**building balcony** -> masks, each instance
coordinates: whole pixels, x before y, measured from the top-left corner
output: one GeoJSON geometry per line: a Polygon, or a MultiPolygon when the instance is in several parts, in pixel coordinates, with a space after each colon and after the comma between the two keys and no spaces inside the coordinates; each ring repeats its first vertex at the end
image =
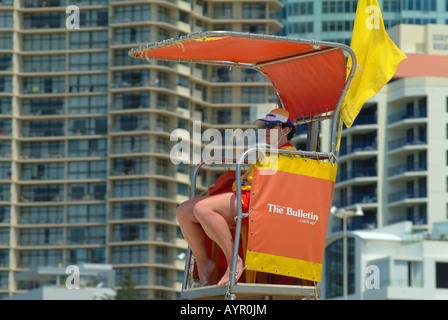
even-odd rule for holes
{"type": "Polygon", "coordinates": [[[388,143],[388,150],[391,151],[402,147],[409,146],[414,146],[425,145],[427,140],[427,135],[425,134],[419,134],[421,135],[414,136],[410,136],[404,137],[390,141],[388,143]]]}
{"type": "Polygon", "coordinates": [[[414,113],[414,110],[408,110],[392,114],[388,116],[388,125],[393,124],[407,119],[411,119],[426,118],[427,116],[427,111],[426,106],[425,108],[421,108],[417,110],[414,113]]]}
{"type": "Polygon", "coordinates": [[[362,178],[375,177],[377,176],[377,168],[375,167],[361,167],[350,171],[339,171],[337,175],[336,183],[338,183],[358,178],[362,178]]]}
{"type": "Polygon", "coordinates": [[[351,128],[349,129],[348,130],[345,126],[344,128],[344,131],[350,130],[352,128],[359,125],[376,125],[377,123],[377,115],[375,114],[359,114],[356,118],[351,128]]]}
{"type": "Polygon", "coordinates": [[[417,199],[426,198],[427,196],[427,188],[425,187],[423,188],[407,189],[391,193],[388,197],[388,203],[390,204],[396,202],[400,202],[404,201],[408,199],[417,199]]]}
{"type": "Polygon", "coordinates": [[[412,173],[426,171],[427,169],[427,162],[425,161],[419,161],[417,162],[409,162],[392,167],[388,169],[388,176],[390,177],[394,177],[408,173],[412,173]]]}
{"type": "Polygon", "coordinates": [[[358,152],[362,152],[375,151],[377,150],[377,146],[376,142],[372,141],[364,141],[366,142],[361,142],[350,144],[352,145],[345,146],[341,146],[340,151],[340,156],[349,155],[347,154],[358,152]]]}
{"type": "Polygon", "coordinates": [[[356,204],[377,204],[377,194],[373,192],[368,192],[364,193],[358,193],[348,197],[333,200],[333,205],[339,208],[341,208],[355,205],[356,204]]]}

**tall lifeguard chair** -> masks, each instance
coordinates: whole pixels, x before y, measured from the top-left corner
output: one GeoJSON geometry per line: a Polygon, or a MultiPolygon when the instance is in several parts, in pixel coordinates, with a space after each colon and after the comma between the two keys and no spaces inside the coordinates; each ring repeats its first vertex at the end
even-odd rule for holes
{"type": "MultiPolygon", "coordinates": [[[[352,62],[356,66],[356,58],[349,46],[336,43],[268,35],[217,31],[195,33],[138,47],[128,51],[131,58],[156,59],[246,68],[250,68],[262,72],[275,88],[280,107],[287,109],[295,120],[295,125],[308,124],[307,150],[268,149],[264,161],[257,161],[252,184],[249,212],[242,212],[242,206],[239,200],[234,234],[235,244],[229,285],[223,287],[211,286],[196,288],[192,285],[194,281],[194,257],[188,249],[181,294],[181,299],[290,299],[319,298],[327,225],[332,202],[337,169],[340,134],[339,126],[341,106],[354,74],[354,69],[346,66],[347,56],[351,56],[352,62]],[[331,134],[329,148],[324,152],[319,145],[318,130],[319,122],[327,119],[331,120],[331,134]],[[238,253],[245,258],[245,275],[236,282],[236,269],[238,253]]],[[[242,168],[249,155],[260,151],[258,147],[247,149],[240,158],[235,160],[237,182],[241,176],[242,168]]],[[[215,158],[202,160],[194,169],[191,179],[191,198],[196,197],[196,177],[201,166],[215,158]]],[[[241,198],[241,185],[236,183],[237,198],[241,198]]],[[[211,254],[220,259],[216,249],[210,244],[211,254]]]]}

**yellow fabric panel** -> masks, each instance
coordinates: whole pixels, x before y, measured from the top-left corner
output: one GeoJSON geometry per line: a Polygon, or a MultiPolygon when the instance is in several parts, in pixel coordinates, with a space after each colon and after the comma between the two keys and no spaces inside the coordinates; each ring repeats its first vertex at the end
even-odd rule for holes
{"type": "Polygon", "coordinates": [[[357,6],[351,42],[350,46],[356,56],[357,66],[352,66],[352,60],[350,55],[347,64],[347,77],[351,68],[356,68],[356,72],[348,90],[345,99],[341,108],[341,117],[348,129],[350,128],[361,109],[365,101],[379,92],[382,87],[388,83],[395,73],[400,62],[407,57],[395,44],[387,34],[380,8],[377,0],[359,0],[357,6]]]}
{"type": "MultiPolygon", "coordinates": [[[[243,186],[242,185],[241,190],[251,190],[251,188],[253,177],[254,171],[257,166],[256,167],[256,163],[258,163],[258,159],[257,158],[257,162],[252,164],[251,165],[245,174],[242,175],[240,180],[241,182],[244,178],[245,179],[249,182],[248,185],[243,186]]],[[[293,150],[296,150],[296,148],[292,146],[285,146],[279,149],[293,150]]],[[[235,181],[232,186],[232,190],[235,191],[236,191],[236,181],[235,181]]]]}
{"type": "Polygon", "coordinates": [[[246,262],[247,270],[265,272],[275,274],[320,282],[321,280],[322,264],[316,263],[285,257],[250,251],[246,252],[246,262]]]}
{"type": "Polygon", "coordinates": [[[337,170],[337,165],[335,164],[318,160],[303,158],[299,156],[294,156],[281,154],[277,154],[266,158],[263,162],[257,164],[257,169],[261,170],[260,174],[274,174],[276,170],[278,170],[295,174],[302,175],[328,180],[335,182],[337,170]]]}

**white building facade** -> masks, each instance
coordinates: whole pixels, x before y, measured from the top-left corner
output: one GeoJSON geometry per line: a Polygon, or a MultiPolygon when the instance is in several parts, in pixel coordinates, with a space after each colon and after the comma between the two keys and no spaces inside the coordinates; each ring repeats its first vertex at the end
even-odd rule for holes
{"type": "MultiPolygon", "coordinates": [[[[447,273],[448,247],[445,241],[448,216],[448,51],[441,50],[448,27],[428,25],[424,26],[399,25],[392,28],[389,33],[394,41],[409,56],[400,65],[393,79],[378,93],[367,101],[350,129],[344,128],[341,141],[338,174],[335,186],[333,206],[353,212],[358,205],[362,208],[363,216],[347,218],[348,236],[348,299],[448,299],[447,273]],[[379,289],[370,288],[366,281],[375,281],[370,266],[379,267],[379,289]]],[[[329,222],[323,282],[323,299],[341,299],[343,295],[342,258],[342,220],[332,216],[329,222]]]]}
{"type": "MultiPolygon", "coordinates": [[[[407,221],[379,229],[354,231],[347,234],[348,240],[348,300],[375,300],[414,299],[425,300],[448,299],[448,242],[441,240],[443,234],[448,231],[447,223],[434,224],[434,228],[444,229],[444,233],[439,232],[414,234],[411,221],[407,221]]],[[[321,290],[323,299],[342,299],[343,284],[342,279],[342,256],[341,252],[343,233],[337,233],[327,238],[327,245],[321,290]]]]}

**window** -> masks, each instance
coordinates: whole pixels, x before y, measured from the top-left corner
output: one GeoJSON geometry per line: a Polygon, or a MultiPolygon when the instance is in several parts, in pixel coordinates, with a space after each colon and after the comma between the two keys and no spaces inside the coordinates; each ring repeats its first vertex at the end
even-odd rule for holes
{"type": "Polygon", "coordinates": [[[112,230],[112,241],[142,241],[148,239],[148,224],[121,224],[119,225],[113,225],[112,230]]]}
{"type": "Polygon", "coordinates": [[[148,202],[138,201],[134,201],[132,202],[118,202],[113,204],[113,219],[136,219],[147,218],[149,214],[148,202]]]}
{"type": "Polygon", "coordinates": [[[147,21],[151,20],[151,9],[150,5],[126,5],[124,6],[120,6],[116,7],[115,12],[115,22],[126,22],[143,21],[147,21]]]}
{"type": "Polygon", "coordinates": [[[157,19],[157,21],[171,23],[170,16],[170,10],[167,8],[160,6],[158,6],[157,19]]]}
{"type": "MultiPolygon", "coordinates": [[[[287,4],[287,14],[290,15],[312,15],[314,12],[313,1],[308,1],[310,2],[304,2],[300,3],[296,2],[292,2],[287,4]]],[[[324,1],[324,3],[326,6],[328,1],[324,1]]]]}
{"type": "Polygon", "coordinates": [[[53,180],[64,179],[64,163],[43,163],[41,164],[23,164],[21,172],[21,180],[53,180]]]}
{"type": "Polygon", "coordinates": [[[0,119],[0,136],[7,135],[11,135],[12,131],[12,120],[8,119],[0,119]]]}
{"type": "Polygon", "coordinates": [[[87,118],[69,119],[69,129],[68,135],[103,135],[107,134],[107,118],[95,118],[87,118]]]}
{"type": "Polygon", "coordinates": [[[114,159],[113,162],[113,175],[128,175],[145,174],[149,174],[149,161],[146,157],[144,158],[136,158],[114,159]]]}
{"type": "MultiPolygon", "coordinates": [[[[9,223],[10,221],[10,206],[0,206],[0,223],[9,223]]],[[[1,262],[0,264],[1,266],[1,262]]]]}
{"type": "Polygon", "coordinates": [[[149,130],[149,115],[134,115],[129,115],[115,116],[113,120],[113,132],[122,131],[132,131],[149,130]]]}
{"type": "Polygon", "coordinates": [[[156,180],[156,196],[159,197],[168,197],[168,183],[165,181],[156,180]]]}
{"type": "Polygon", "coordinates": [[[12,92],[12,77],[10,76],[4,76],[0,77],[0,92],[12,92]]]}
{"type": "Polygon", "coordinates": [[[265,102],[265,88],[254,88],[244,87],[246,88],[242,88],[242,103],[261,103],[265,102]]]}
{"type": "Polygon", "coordinates": [[[57,55],[44,55],[40,56],[25,56],[23,59],[23,70],[26,72],[38,72],[59,71],[64,71],[66,66],[66,61],[65,56],[57,55]]]}
{"type": "Polygon", "coordinates": [[[111,256],[112,264],[120,264],[139,263],[143,263],[148,262],[148,255],[149,251],[147,246],[143,245],[134,245],[132,246],[123,246],[113,247],[111,256]]]}
{"type": "Polygon", "coordinates": [[[439,289],[448,289],[448,262],[436,262],[436,288],[439,289]]]}
{"type": "Polygon", "coordinates": [[[119,28],[115,29],[114,34],[114,44],[125,44],[134,43],[151,42],[150,35],[152,30],[148,27],[133,27],[131,28],[119,28]]]}
{"type": "MultiPolygon", "coordinates": [[[[50,34],[43,34],[23,35],[23,51],[33,51],[66,50],[66,37],[64,33],[52,33],[50,34]]],[[[12,38],[11,40],[11,48],[12,46],[12,38]]]]}
{"type": "Polygon", "coordinates": [[[21,201],[25,202],[29,201],[34,202],[63,201],[64,187],[61,185],[40,185],[38,186],[23,186],[21,190],[21,201]]]}
{"type": "Polygon", "coordinates": [[[108,107],[107,96],[76,96],[72,97],[69,97],[69,114],[93,114],[97,113],[99,114],[103,114],[107,113],[108,107]]]}
{"type": "Polygon", "coordinates": [[[10,243],[10,232],[9,228],[0,228],[0,245],[9,245],[10,243]]]}
{"type": "Polygon", "coordinates": [[[33,207],[25,207],[21,208],[20,215],[20,224],[50,224],[61,223],[63,222],[64,208],[61,206],[37,206],[33,207]]]}
{"type": "MultiPolygon", "coordinates": [[[[124,277],[126,272],[131,272],[132,276],[132,281],[133,281],[138,285],[142,285],[147,286],[148,284],[148,269],[146,268],[121,268],[115,270],[115,281],[117,284],[121,281],[122,281],[124,277]]],[[[141,292],[140,290],[137,292],[141,292]]]]}
{"type": "Polygon", "coordinates": [[[96,222],[106,222],[106,205],[102,204],[90,204],[88,205],[69,205],[67,211],[67,223],[75,223],[96,222]]]}
{"type": "Polygon", "coordinates": [[[233,14],[232,13],[232,4],[230,3],[218,3],[213,5],[213,13],[212,18],[215,19],[232,19],[233,14]]]}
{"type": "MultiPolygon", "coordinates": [[[[70,49],[80,49],[101,48],[108,48],[108,31],[98,31],[80,32],[70,32],[70,49]]],[[[107,58],[106,61],[107,63],[107,58]]]]}
{"type": "Polygon", "coordinates": [[[181,195],[188,196],[189,194],[189,187],[186,185],[181,183],[177,183],[177,193],[181,195]]]}
{"type": "Polygon", "coordinates": [[[0,98],[0,114],[4,114],[2,115],[8,114],[12,114],[12,99],[10,98],[0,98]]]}
{"type": "Polygon", "coordinates": [[[127,137],[119,137],[113,138],[112,149],[114,153],[130,153],[149,152],[150,143],[149,142],[149,138],[146,136],[129,136],[127,137]]]}
{"type": "MultiPolygon", "coordinates": [[[[5,49],[10,50],[13,46],[12,33],[0,33],[0,49],[5,49]]],[[[1,18],[0,21],[2,21],[1,18]]]]}
{"type": "MultiPolygon", "coordinates": [[[[325,296],[327,299],[343,295],[343,263],[342,259],[343,245],[343,240],[339,239],[326,247],[325,254],[325,275],[326,279],[325,290],[325,296]]],[[[354,238],[350,237],[347,239],[348,265],[347,264],[348,273],[347,282],[348,294],[352,294],[355,293],[355,243],[354,238]]]]}
{"type": "MultiPolygon", "coordinates": [[[[108,52],[102,52],[100,53],[72,53],[70,56],[70,71],[80,71],[101,70],[106,70],[108,67],[108,52]]],[[[83,77],[88,77],[87,75],[83,77]]],[[[102,82],[108,83],[104,81],[102,82]]]]}
{"type": "MultiPolygon", "coordinates": [[[[448,112],[448,97],[446,97],[446,112],[448,112]]],[[[447,0],[447,1],[448,1],[448,0],[447,0]]]]}
{"type": "Polygon", "coordinates": [[[7,158],[11,157],[11,142],[9,141],[0,141],[0,157],[3,157],[7,158]]]}
{"type": "Polygon", "coordinates": [[[96,161],[82,162],[79,161],[75,162],[70,162],[68,165],[68,179],[105,179],[107,175],[106,174],[106,161],[96,161]]]}
{"type": "Polygon", "coordinates": [[[41,121],[23,121],[22,126],[22,136],[26,137],[53,136],[61,136],[65,135],[64,121],[56,120],[50,120],[46,121],[45,120],[41,121]]]}
{"type": "Polygon", "coordinates": [[[19,258],[21,268],[31,268],[41,266],[52,266],[56,267],[63,261],[62,250],[21,250],[19,258]]]}
{"type": "Polygon", "coordinates": [[[25,29],[31,29],[52,28],[58,28],[65,27],[66,16],[62,14],[58,13],[50,13],[44,12],[46,13],[23,13],[23,20],[25,29]]]}
{"type": "Polygon", "coordinates": [[[178,75],[178,85],[181,86],[188,88],[190,87],[190,82],[189,78],[181,75],[178,75]]]}
{"type": "Polygon", "coordinates": [[[134,92],[136,93],[117,94],[114,96],[113,101],[114,109],[130,109],[149,108],[149,93],[144,93],[134,92]]]}
{"type": "Polygon", "coordinates": [[[420,10],[427,11],[436,11],[436,0],[405,0],[403,6],[404,6],[403,10],[418,11],[422,11],[420,10]]]}
{"type": "MultiPolygon", "coordinates": [[[[288,32],[291,33],[305,34],[306,33],[313,33],[314,31],[314,26],[313,22],[295,22],[297,23],[292,23],[288,24],[288,32]]],[[[322,28],[326,28],[326,25],[325,27],[326,22],[323,23],[324,27],[322,28]]],[[[324,30],[322,31],[326,31],[328,30],[324,30]]]]}
{"type": "Polygon", "coordinates": [[[106,241],[106,228],[103,226],[91,226],[87,227],[83,226],[84,227],[71,227],[67,228],[67,244],[104,244],[106,241]]]}
{"type": "Polygon", "coordinates": [[[245,19],[265,19],[266,17],[266,5],[264,4],[247,4],[243,3],[242,8],[242,18],[245,19]]]}
{"type": "Polygon", "coordinates": [[[412,287],[423,287],[423,263],[418,261],[400,261],[396,260],[394,263],[394,275],[393,279],[395,285],[399,286],[412,287]]]}
{"type": "Polygon", "coordinates": [[[216,123],[219,124],[231,124],[232,122],[232,111],[233,110],[225,108],[227,109],[220,109],[216,111],[216,123]]]}
{"type": "Polygon", "coordinates": [[[107,26],[108,24],[108,13],[107,9],[105,10],[81,10],[80,13],[81,28],[84,27],[92,27],[107,26]]]}
{"type": "Polygon", "coordinates": [[[69,92],[106,92],[108,88],[107,81],[107,74],[94,74],[90,75],[82,75],[70,76],[69,81],[69,92]]]}
{"type": "Polygon", "coordinates": [[[9,249],[7,250],[0,250],[0,267],[9,267],[9,249]]]}
{"type": "Polygon", "coordinates": [[[12,178],[11,177],[11,163],[9,162],[0,162],[0,180],[4,180],[12,178]]]}
{"type": "Polygon", "coordinates": [[[85,248],[77,248],[75,249],[68,250],[68,256],[67,265],[77,265],[81,263],[106,263],[105,256],[105,248],[93,248],[89,249],[85,248]]]}
{"type": "Polygon", "coordinates": [[[137,179],[135,180],[119,180],[113,182],[113,197],[117,198],[130,197],[136,197],[149,196],[149,185],[148,180],[142,179],[137,179]]]}
{"type": "Polygon", "coordinates": [[[106,183],[80,183],[76,184],[68,184],[68,193],[67,197],[69,201],[82,201],[101,200],[105,200],[106,190],[106,183]]]}
{"type": "Polygon", "coordinates": [[[3,11],[1,12],[0,13],[0,28],[13,28],[13,11],[3,11]]]}
{"type": "Polygon", "coordinates": [[[69,141],[69,146],[68,150],[69,152],[69,156],[74,158],[79,157],[93,157],[106,156],[107,148],[107,143],[106,139],[92,139],[88,140],[73,140],[69,141]]]}
{"type": "Polygon", "coordinates": [[[0,71],[11,70],[12,68],[12,55],[8,54],[0,54],[0,71]]]}
{"type": "Polygon", "coordinates": [[[65,92],[65,77],[34,77],[32,78],[24,78],[23,83],[22,92],[28,94],[41,94],[58,93],[65,92]]]}
{"type": "Polygon", "coordinates": [[[22,229],[19,235],[19,239],[20,244],[25,246],[46,245],[59,245],[63,244],[63,232],[62,228],[33,228],[31,229],[22,229]]]}
{"type": "Polygon", "coordinates": [[[232,103],[232,96],[231,91],[232,93],[232,88],[228,87],[219,87],[217,88],[213,88],[213,103],[232,103]]]}
{"type": "Polygon", "coordinates": [[[64,109],[65,99],[24,99],[22,103],[22,115],[59,115],[64,113],[64,109]]]}

